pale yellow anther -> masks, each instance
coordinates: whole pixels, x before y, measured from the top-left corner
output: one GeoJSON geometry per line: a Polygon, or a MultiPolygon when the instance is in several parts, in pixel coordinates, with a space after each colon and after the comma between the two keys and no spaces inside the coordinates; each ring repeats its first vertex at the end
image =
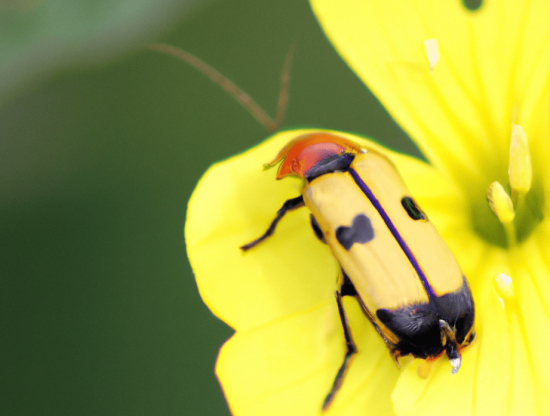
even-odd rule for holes
{"type": "Polygon", "coordinates": [[[531,186],[532,178],[532,169],[530,153],[526,134],[522,127],[518,125],[513,125],[512,129],[509,159],[509,168],[508,170],[510,185],[513,191],[520,193],[524,193],[528,192],[531,186]]]}
{"type": "Polygon", "coordinates": [[[433,366],[436,361],[434,360],[429,361],[423,360],[417,360],[419,361],[417,369],[417,373],[421,378],[426,379],[428,378],[433,368],[433,366]]]}
{"type": "Polygon", "coordinates": [[[498,273],[495,278],[495,286],[498,294],[503,301],[509,300],[515,297],[515,295],[512,278],[504,273],[498,273]]]}
{"type": "Polygon", "coordinates": [[[493,211],[501,223],[506,224],[512,222],[515,216],[515,213],[512,201],[510,197],[499,182],[493,182],[490,186],[487,192],[487,196],[491,210],[493,211]]]}
{"type": "Polygon", "coordinates": [[[428,61],[429,65],[429,69],[432,71],[436,65],[439,60],[440,55],[439,51],[439,47],[437,39],[433,38],[424,41],[423,43],[425,51],[428,61]]]}

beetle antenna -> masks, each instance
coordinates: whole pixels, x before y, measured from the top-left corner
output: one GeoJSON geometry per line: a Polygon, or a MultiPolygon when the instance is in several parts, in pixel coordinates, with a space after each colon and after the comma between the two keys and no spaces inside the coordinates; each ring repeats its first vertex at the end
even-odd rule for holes
{"type": "Polygon", "coordinates": [[[284,119],[285,114],[288,103],[290,80],[290,72],[293,55],[295,50],[294,45],[291,45],[286,55],[281,74],[280,79],[280,85],[278,101],[277,107],[277,111],[274,124],[274,131],[278,130],[282,124],[284,119]]]}
{"type": "Polygon", "coordinates": [[[290,81],[290,69],[292,58],[294,51],[294,46],[292,46],[287,53],[281,74],[279,95],[276,116],[274,120],[246,93],[226,77],[197,57],[188,52],[176,47],[170,45],[159,43],[151,43],[144,45],[149,49],[157,51],[171,55],[191,65],[210,78],[213,82],[217,84],[233,97],[242,106],[270,133],[277,131],[282,124],[287,106],[288,100],[288,93],[290,81]]]}

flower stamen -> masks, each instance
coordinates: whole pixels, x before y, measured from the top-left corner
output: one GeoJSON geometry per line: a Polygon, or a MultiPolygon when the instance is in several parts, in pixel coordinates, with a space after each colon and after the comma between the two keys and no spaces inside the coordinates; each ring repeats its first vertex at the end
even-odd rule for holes
{"type": "Polygon", "coordinates": [[[506,224],[512,222],[515,217],[515,212],[514,207],[512,201],[510,197],[506,192],[503,187],[499,182],[495,181],[490,186],[487,192],[487,198],[491,209],[495,214],[499,220],[502,224],[506,224]]]}
{"type": "Polygon", "coordinates": [[[417,360],[419,361],[417,370],[417,374],[418,374],[420,378],[427,379],[431,373],[435,360],[417,360]]]}
{"type": "Polygon", "coordinates": [[[523,238],[526,234],[526,217],[533,211],[532,207],[527,207],[523,205],[527,201],[526,196],[531,189],[532,185],[532,168],[531,157],[526,133],[520,125],[513,124],[512,126],[509,155],[509,166],[508,170],[509,180],[509,192],[498,182],[493,182],[490,186],[487,192],[487,196],[489,203],[491,209],[501,223],[506,235],[507,244],[509,248],[515,246],[518,238],[523,238]]]}
{"type": "Polygon", "coordinates": [[[437,39],[433,38],[424,41],[423,43],[426,55],[428,60],[429,66],[430,71],[434,71],[433,70],[439,60],[440,55],[439,52],[439,47],[437,39]]]}
{"type": "Polygon", "coordinates": [[[530,190],[532,182],[532,167],[530,153],[526,134],[522,126],[513,124],[512,129],[509,158],[509,167],[508,171],[510,184],[512,191],[512,198],[516,206],[519,198],[524,195],[530,190]]]}
{"type": "Polygon", "coordinates": [[[504,273],[500,273],[495,276],[494,284],[495,282],[495,288],[500,299],[499,299],[503,308],[505,307],[505,304],[509,303],[515,299],[515,291],[513,286],[513,282],[512,278],[508,275],[504,273]]]}
{"type": "Polygon", "coordinates": [[[487,198],[491,209],[503,226],[506,234],[508,245],[510,247],[514,246],[516,242],[516,237],[515,228],[513,222],[515,215],[514,206],[510,197],[499,182],[495,181],[490,186],[487,192],[487,198]]]}

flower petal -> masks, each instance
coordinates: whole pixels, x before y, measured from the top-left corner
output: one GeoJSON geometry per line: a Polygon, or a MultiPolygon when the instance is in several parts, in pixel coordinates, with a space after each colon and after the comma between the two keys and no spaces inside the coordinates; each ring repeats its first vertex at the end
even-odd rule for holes
{"type": "Polygon", "coordinates": [[[550,224],[547,220],[546,223],[538,227],[533,237],[529,239],[511,255],[512,277],[517,297],[517,313],[523,329],[521,335],[525,340],[528,347],[527,352],[529,365],[533,372],[531,377],[534,381],[539,398],[538,402],[540,414],[547,414],[550,410],[550,404],[548,400],[550,393],[550,363],[546,353],[550,340],[550,282],[548,278],[550,274],[550,262],[548,258],[548,242],[550,238],[550,224]]]}
{"type": "MultiPolygon", "coordinates": [[[[483,183],[505,179],[508,148],[512,122],[518,124],[548,100],[550,64],[550,27],[546,20],[550,13],[550,3],[542,0],[528,2],[506,1],[484,1],[478,10],[470,11],[458,0],[425,0],[410,2],[391,0],[382,2],[311,0],[313,9],[328,36],[344,59],[377,96],[392,115],[411,136],[432,163],[440,170],[450,172],[464,184],[483,183]],[[440,55],[438,62],[432,70],[424,47],[424,40],[436,39],[440,55]]],[[[547,139],[539,136],[538,142],[547,139]]]]}
{"type": "MultiPolygon", "coordinates": [[[[308,310],[251,331],[238,332],[223,346],[219,356],[216,370],[232,412],[238,416],[275,415],[295,414],[300,415],[321,415],[321,407],[345,354],[345,341],[334,298],[308,310]]],[[[357,410],[367,408],[375,414],[392,414],[390,392],[399,373],[389,355],[384,343],[366,319],[356,301],[350,298],[344,298],[344,304],[350,323],[351,330],[360,352],[352,361],[348,372],[334,402],[324,414],[329,416],[351,414],[357,410]]]]}

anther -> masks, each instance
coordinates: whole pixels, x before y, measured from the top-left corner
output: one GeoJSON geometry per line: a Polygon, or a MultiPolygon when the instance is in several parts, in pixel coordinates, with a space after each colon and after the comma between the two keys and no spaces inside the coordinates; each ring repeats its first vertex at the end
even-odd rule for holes
{"type": "Polygon", "coordinates": [[[439,60],[440,55],[439,51],[439,47],[437,39],[433,38],[424,41],[423,43],[426,55],[428,60],[429,66],[430,71],[434,71],[433,70],[439,60]]]}
{"type": "Polygon", "coordinates": [[[514,124],[512,129],[509,158],[509,167],[508,171],[510,184],[512,190],[521,194],[528,192],[531,186],[532,178],[532,167],[530,153],[526,134],[522,127],[514,124]]]}
{"type": "Polygon", "coordinates": [[[499,220],[503,224],[507,224],[514,220],[515,214],[514,207],[511,199],[502,186],[499,182],[493,182],[490,186],[487,192],[487,198],[491,209],[495,214],[499,220]]]}
{"type": "Polygon", "coordinates": [[[513,285],[513,282],[511,277],[503,273],[498,273],[495,278],[495,286],[499,297],[505,301],[513,299],[515,297],[515,293],[513,285]]]}
{"type": "Polygon", "coordinates": [[[417,369],[417,373],[421,378],[426,379],[428,378],[433,368],[433,366],[435,362],[435,360],[417,360],[419,361],[417,369]]]}

